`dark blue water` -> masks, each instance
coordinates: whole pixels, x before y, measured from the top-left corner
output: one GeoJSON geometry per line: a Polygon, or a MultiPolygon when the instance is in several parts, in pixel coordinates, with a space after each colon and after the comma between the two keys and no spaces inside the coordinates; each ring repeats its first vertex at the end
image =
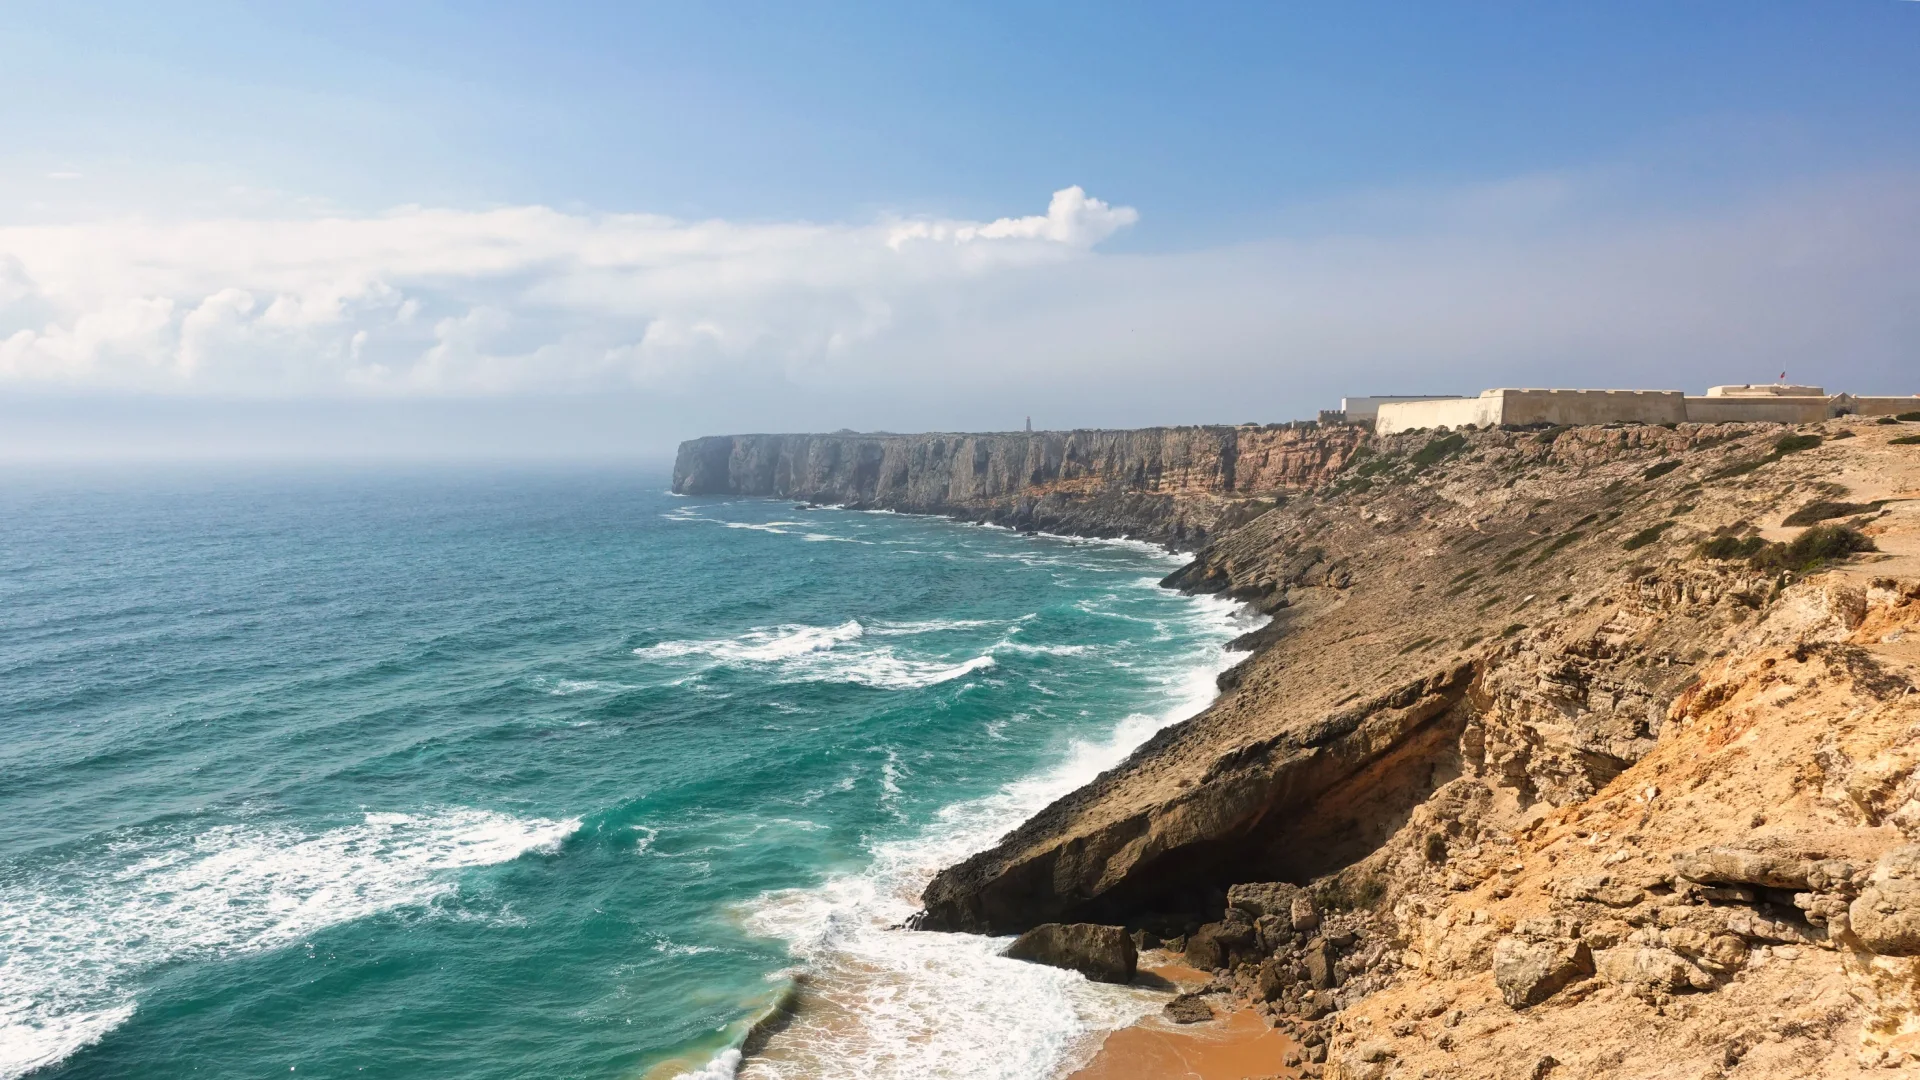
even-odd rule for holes
{"type": "Polygon", "coordinates": [[[742,1027],[796,976],[808,979],[813,1006],[752,1075],[1049,1077],[1085,1050],[1089,1036],[1146,1008],[1134,992],[996,958],[991,940],[893,930],[934,868],[979,847],[1205,700],[1235,621],[1224,605],[1155,588],[1174,561],[1140,546],[1082,543],[902,516],[670,497],[664,475],[618,470],[442,470],[403,472],[80,471],[0,474],[0,1078],[41,1070],[60,1077],[633,1077],[731,1073],[742,1027]]]}

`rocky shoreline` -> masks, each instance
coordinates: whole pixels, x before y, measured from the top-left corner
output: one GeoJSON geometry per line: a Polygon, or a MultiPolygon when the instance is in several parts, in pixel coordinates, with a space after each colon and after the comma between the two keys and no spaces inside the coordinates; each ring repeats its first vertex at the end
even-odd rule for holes
{"type": "MultiPolygon", "coordinates": [[[[1920,691],[1920,451],[1905,441],[1916,426],[1841,418],[1816,425],[1693,425],[1410,433],[1381,439],[1357,427],[1232,428],[988,436],[731,437],[725,490],[938,513],[1056,531],[1130,535],[1198,549],[1168,585],[1243,598],[1272,616],[1214,704],[929,884],[919,927],[1006,935],[1053,923],[1124,927],[1138,949],[1167,945],[1212,980],[1169,1004],[1171,1020],[1251,1007],[1300,1042],[1286,1067],[1310,1076],[1838,1076],[1920,1058],[1920,868],[1920,691]],[[1266,472],[1242,461],[1264,439],[1266,472]]],[[[711,441],[683,455],[675,483],[711,492],[722,456],[711,441]]]]}

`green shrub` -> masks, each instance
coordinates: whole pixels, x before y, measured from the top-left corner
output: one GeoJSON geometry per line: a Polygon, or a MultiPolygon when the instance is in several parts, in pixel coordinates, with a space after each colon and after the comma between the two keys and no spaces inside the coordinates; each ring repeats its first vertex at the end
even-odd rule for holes
{"type": "Polygon", "coordinates": [[[1785,518],[1783,524],[1789,526],[1804,526],[1835,518],[1848,516],[1876,509],[1879,504],[1863,504],[1825,500],[1816,500],[1805,505],[1785,518]]]}
{"type": "Polygon", "coordinates": [[[1623,542],[1622,547],[1626,550],[1635,550],[1649,545],[1659,540],[1663,533],[1672,526],[1675,522],[1669,519],[1648,527],[1636,533],[1623,542]]]}
{"type": "Polygon", "coordinates": [[[1832,435],[1830,438],[1836,441],[1844,439],[1850,439],[1856,437],[1856,433],[1850,430],[1843,430],[1832,435]]]}
{"type": "Polygon", "coordinates": [[[1878,550],[1872,540],[1856,530],[1843,526],[1821,525],[1809,528],[1791,542],[1786,544],[1774,543],[1765,545],[1751,557],[1752,565],[1758,569],[1793,571],[1811,570],[1854,553],[1878,550]]]}
{"type": "Polygon", "coordinates": [[[1894,418],[1896,421],[1909,422],[1920,422],[1920,411],[1910,411],[1897,414],[1894,418]]]}
{"type": "Polygon", "coordinates": [[[1423,469],[1459,452],[1467,446],[1467,438],[1461,434],[1456,433],[1433,438],[1423,447],[1410,456],[1410,460],[1416,469],[1423,469]]]}
{"type": "Polygon", "coordinates": [[[1920,444],[1920,435],[1915,436],[1907,436],[1890,439],[1888,444],[1895,445],[1913,445],[1920,444]]]}
{"type": "Polygon", "coordinates": [[[1818,446],[1822,441],[1821,436],[1809,434],[1789,434],[1776,441],[1772,452],[1764,457],[1737,463],[1727,466],[1710,475],[1709,479],[1717,480],[1748,474],[1763,466],[1779,460],[1785,456],[1818,446]]]}
{"type": "Polygon", "coordinates": [[[1530,566],[1538,566],[1546,561],[1559,551],[1583,538],[1584,534],[1579,531],[1572,531],[1558,537],[1538,554],[1531,562],[1530,566]]]}
{"type": "Polygon", "coordinates": [[[1901,422],[1894,417],[1888,416],[1884,416],[1877,419],[1875,423],[1881,425],[1897,425],[1901,422]]]}
{"type": "Polygon", "coordinates": [[[1361,463],[1353,470],[1356,476],[1362,478],[1377,476],[1390,471],[1397,467],[1400,463],[1393,455],[1385,455],[1361,463]]]}
{"type": "Polygon", "coordinates": [[[1502,639],[1509,638],[1522,631],[1527,628],[1525,624],[1516,622],[1509,625],[1502,629],[1499,635],[1502,639]]]}
{"type": "Polygon", "coordinates": [[[1749,558],[1765,546],[1766,542],[1758,536],[1739,538],[1731,536],[1719,536],[1703,542],[1696,546],[1695,554],[1700,557],[1723,560],[1732,560],[1749,558]]]}
{"type": "Polygon", "coordinates": [[[1684,463],[1679,459],[1672,459],[1652,465],[1642,473],[1642,480],[1650,481],[1666,475],[1679,468],[1684,463]]]}

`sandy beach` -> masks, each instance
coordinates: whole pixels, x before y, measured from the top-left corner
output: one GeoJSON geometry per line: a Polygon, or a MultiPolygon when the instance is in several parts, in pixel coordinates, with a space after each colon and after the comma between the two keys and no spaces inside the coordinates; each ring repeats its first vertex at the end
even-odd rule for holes
{"type": "MultiPolygon", "coordinates": [[[[1244,1078],[1293,1077],[1297,1071],[1282,1064],[1295,1043],[1251,1010],[1241,1010],[1197,1024],[1176,1024],[1157,1013],[1110,1034],[1090,1062],[1072,1074],[1070,1080],[1240,1080],[1244,1078]]],[[[1208,982],[1209,974],[1175,961],[1173,954],[1153,953],[1141,970],[1187,992],[1208,982]]]]}
{"type": "Polygon", "coordinates": [[[1243,1078],[1292,1077],[1298,1072],[1282,1064],[1294,1042],[1248,1009],[1203,1023],[1178,1026],[1156,1015],[1110,1035],[1090,1063],[1072,1075],[1072,1080],[1239,1080],[1243,1078]]]}

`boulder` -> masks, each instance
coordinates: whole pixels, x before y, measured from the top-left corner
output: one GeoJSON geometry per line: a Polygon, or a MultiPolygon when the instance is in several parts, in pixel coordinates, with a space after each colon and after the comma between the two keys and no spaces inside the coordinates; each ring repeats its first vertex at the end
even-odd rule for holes
{"type": "Polygon", "coordinates": [[[1293,982],[1288,966],[1270,958],[1257,969],[1255,980],[1255,991],[1260,1000],[1270,1001],[1278,999],[1293,982]]]}
{"type": "Polygon", "coordinates": [[[1184,951],[1189,965],[1204,971],[1215,970],[1226,966],[1228,955],[1228,946],[1222,941],[1219,933],[1221,926],[1217,922],[1203,925],[1186,938],[1184,951]]]}
{"type": "Polygon", "coordinates": [[[1844,860],[1808,858],[1802,856],[1724,846],[1717,846],[1672,855],[1674,871],[1681,878],[1707,886],[1749,886],[1795,891],[1831,889],[1846,881],[1853,872],[1853,866],[1844,860]]]}
{"type": "Polygon", "coordinates": [[[1651,946],[1624,945],[1602,951],[1594,957],[1594,966],[1603,980],[1629,989],[1641,995],[1711,989],[1714,984],[1712,977],[1671,949],[1651,946]]]}
{"type": "Polygon", "coordinates": [[[1188,937],[1185,950],[1189,963],[1202,970],[1212,970],[1233,965],[1237,953],[1244,956],[1255,942],[1255,930],[1244,912],[1229,907],[1226,918],[1219,922],[1204,924],[1188,937]]]}
{"type": "Polygon", "coordinates": [[[1684,879],[1704,885],[1753,885],[1784,889],[1806,889],[1807,861],[1802,859],[1727,847],[1713,847],[1691,852],[1675,853],[1672,858],[1675,873],[1684,879]]]}
{"type": "Polygon", "coordinates": [[[1079,971],[1092,980],[1114,983],[1130,983],[1136,971],[1137,955],[1134,943],[1123,927],[1092,924],[1070,924],[1050,923],[1035,927],[1020,936],[1003,955],[1010,958],[1079,971]]]}
{"type": "Polygon", "coordinates": [[[1293,929],[1300,932],[1311,931],[1320,925],[1320,915],[1311,898],[1306,895],[1299,895],[1293,899],[1289,913],[1293,929]]]}
{"type": "Polygon", "coordinates": [[[1334,950],[1329,943],[1321,939],[1316,939],[1307,945],[1303,951],[1310,984],[1317,988],[1326,989],[1338,986],[1339,978],[1334,950]]]}
{"type": "Polygon", "coordinates": [[[1594,973],[1594,958],[1584,943],[1566,939],[1532,941],[1517,937],[1505,937],[1495,944],[1493,955],[1493,971],[1496,984],[1504,1001],[1513,1009],[1523,1009],[1546,1001],[1566,986],[1594,973]]]}
{"type": "Polygon", "coordinates": [[[1268,914],[1260,916],[1255,923],[1254,943],[1260,953],[1269,954],[1276,952],[1292,944],[1295,938],[1289,914],[1284,913],[1278,915],[1268,914]]]}
{"type": "Polygon", "coordinates": [[[1232,886],[1227,893],[1227,907],[1245,912],[1256,923],[1262,916],[1291,917],[1294,901],[1304,894],[1298,886],[1282,882],[1246,883],[1232,886]]]}
{"type": "Polygon", "coordinates": [[[1920,956],[1920,846],[1905,846],[1886,853],[1876,865],[1869,883],[1849,907],[1848,920],[1853,933],[1867,950],[1880,955],[1899,956],[1920,956]]]}
{"type": "Polygon", "coordinates": [[[1175,997],[1164,1006],[1164,1015],[1172,1022],[1178,1024],[1187,1024],[1210,1021],[1214,1016],[1211,1006],[1198,993],[1184,993],[1175,997]]]}

